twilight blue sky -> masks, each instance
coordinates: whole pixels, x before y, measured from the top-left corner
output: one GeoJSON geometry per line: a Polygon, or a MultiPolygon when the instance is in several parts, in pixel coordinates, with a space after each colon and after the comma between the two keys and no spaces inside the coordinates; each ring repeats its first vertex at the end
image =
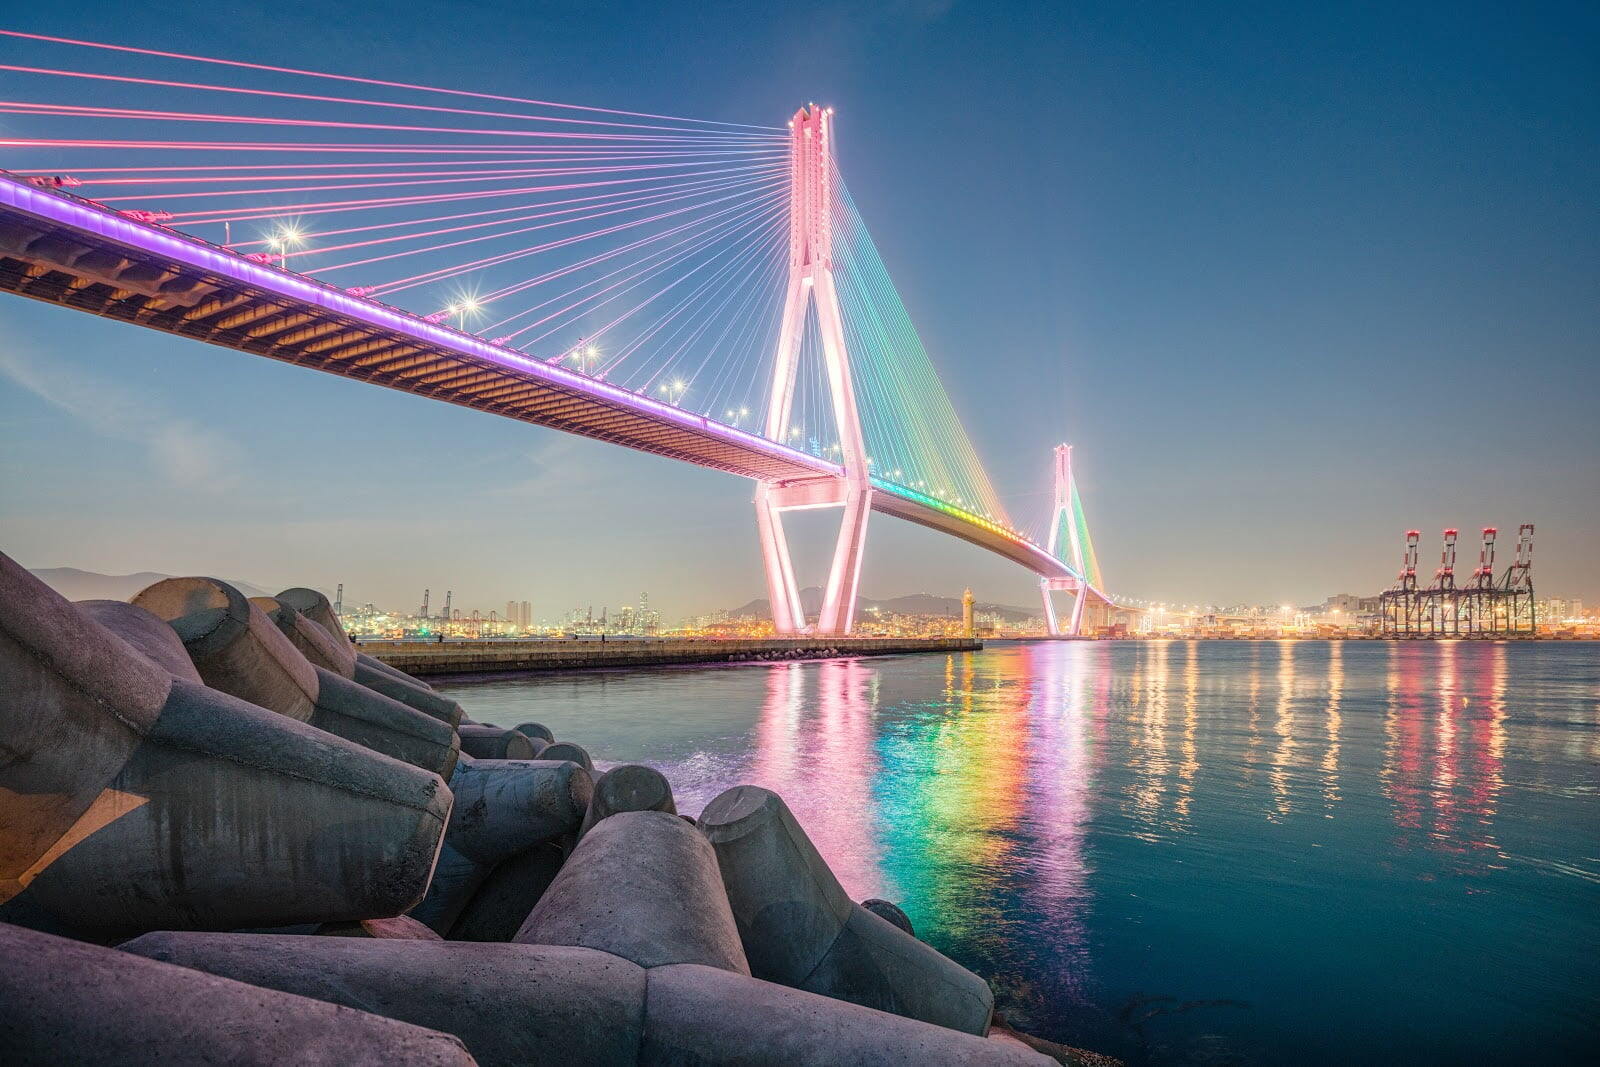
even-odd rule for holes
{"type": "MultiPolygon", "coordinates": [[[[857,202],[1013,518],[1033,526],[1048,503],[1049,446],[1070,439],[1109,589],[1168,600],[1310,602],[1335,591],[1374,591],[1393,577],[1405,528],[1420,526],[1430,568],[1439,527],[1539,523],[1536,578],[1542,591],[1600,597],[1600,10],[1592,4],[1172,4],[975,2],[606,4],[602,3],[87,3],[7,9],[9,28],[588,104],[776,124],[807,99],[837,106],[842,163],[857,202]]],[[[476,413],[6,297],[0,303],[0,547],[28,565],[229,574],[265,585],[346,583],[347,599],[409,608],[426,585],[486,611],[516,596],[548,619],[575,605],[631,602],[642,588],[671,619],[762,594],[747,483],[476,413]]],[[[875,516],[863,591],[873,596],[974,587],[982,599],[1031,603],[1029,576],[961,543],[875,516]]],[[[27,62],[21,43],[1,39],[0,62],[27,62]]]]}

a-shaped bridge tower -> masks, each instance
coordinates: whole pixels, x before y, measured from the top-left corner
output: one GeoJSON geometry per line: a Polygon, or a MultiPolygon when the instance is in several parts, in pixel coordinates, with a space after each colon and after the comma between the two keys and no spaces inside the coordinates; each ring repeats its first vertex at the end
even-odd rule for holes
{"type": "Polygon", "coordinates": [[[766,437],[780,441],[786,438],[795,395],[802,338],[810,309],[814,306],[837,435],[842,476],[758,483],[755,499],[758,528],[776,633],[797,633],[807,627],[781,514],[791,510],[841,507],[843,513],[816,630],[827,633],[848,633],[852,628],[873,493],[868,462],[854,390],[840,304],[833,274],[832,241],[831,143],[832,109],[800,108],[791,119],[791,182],[788,277],[766,421],[766,437]]]}
{"type": "Polygon", "coordinates": [[[1092,598],[1109,603],[1099,590],[1101,579],[1092,543],[1072,472],[1071,445],[1062,444],[1055,448],[1054,479],[1054,499],[1047,547],[1050,554],[1066,563],[1072,572],[1070,576],[1041,576],[1040,584],[1047,630],[1053,636],[1077,636],[1082,632],[1086,606],[1092,598]],[[1063,630],[1052,594],[1059,591],[1071,592],[1074,596],[1068,626],[1063,630]]]}

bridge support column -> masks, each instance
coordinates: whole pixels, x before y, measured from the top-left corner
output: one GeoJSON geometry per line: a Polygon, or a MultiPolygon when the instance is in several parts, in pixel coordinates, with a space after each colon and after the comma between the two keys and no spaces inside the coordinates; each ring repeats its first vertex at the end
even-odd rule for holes
{"type": "Polygon", "coordinates": [[[1071,623],[1071,636],[1080,636],[1082,631],[1084,611],[1088,598],[1088,589],[1080,586],[1077,592],[1074,604],[1071,623]]]}
{"type": "Polygon", "coordinates": [[[1071,468],[1071,446],[1063,444],[1055,449],[1054,480],[1054,501],[1048,543],[1049,554],[1066,564],[1069,577],[1041,577],[1041,589],[1047,630],[1051,636],[1063,636],[1061,621],[1052,597],[1054,591],[1070,591],[1075,595],[1065,635],[1080,636],[1084,628],[1086,609],[1091,596],[1101,603],[1107,603],[1098,588],[1099,576],[1087,543],[1087,531],[1079,528],[1081,512],[1071,468]]]}
{"type": "Polygon", "coordinates": [[[782,522],[782,510],[773,499],[773,485],[758,484],[755,501],[757,523],[769,593],[769,600],[775,632],[779,634],[796,634],[804,631],[806,623],[782,522]]]}
{"type": "Polygon", "coordinates": [[[1042,578],[1040,583],[1047,631],[1051,636],[1078,636],[1081,632],[1084,605],[1089,594],[1086,585],[1070,578],[1042,578]],[[1052,594],[1057,591],[1066,591],[1074,593],[1074,600],[1065,630],[1064,631],[1052,594]]]}
{"type": "Polygon", "coordinates": [[[755,506],[775,630],[779,633],[801,633],[807,628],[782,523],[783,510],[842,506],[843,514],[815,632],[847,634],[852,630],[873,492],[866,449],[854,392],[843,321],[832,271],[831,246],[832,198],[831,109],[801,108],[791,120],[791,166],[789,275],[764,432],[769,439],[785,443],[797,434],[790,424],[799,360],[808,307],[815,305],[840,451],[841,477],[757,486],[755,506]]]}

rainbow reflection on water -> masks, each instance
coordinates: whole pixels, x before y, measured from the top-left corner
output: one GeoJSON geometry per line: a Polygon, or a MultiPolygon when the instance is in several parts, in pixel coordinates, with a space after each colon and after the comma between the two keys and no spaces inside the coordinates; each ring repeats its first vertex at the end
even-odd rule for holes
{"type": "Polygon", "coordinates": [[[507,724],[538,718],[610,761],[653,762],[673,779],[682,810],[692,813],[728,784],[756,781],[783,794],[851,894],[900,901],[927,940],[992,979],[1006,1015],[1045,1034],[1147,1063],[1313,1063],[1402,1058],[1433,1062],[1538,1051],[1541,1062],[1576,1061],[1600,1036],[1600,696],[1600,660],[1593,645],[1458,643],[1120,642],[1003,644],[972,654],[562,676],[452,688],[474,718],[507,724]]]}

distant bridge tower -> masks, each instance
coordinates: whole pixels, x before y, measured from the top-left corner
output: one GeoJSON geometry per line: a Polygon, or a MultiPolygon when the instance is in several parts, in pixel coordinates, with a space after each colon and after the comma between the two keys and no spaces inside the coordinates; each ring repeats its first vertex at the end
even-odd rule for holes
{"type": "Polygon", "coordinates": [[[424,619],[428,618],[430,598],[430,590],[425,588],[424,594],[421,605],[418,612],[418,617],[424,619]]]}
{"type": "Polygon", "coordinates": [[[1051,555],[1066,562],[1078,577],[1040,579],[1047,632],[1053,636],[1062,636],[1063,632],[1052,595],[1055,591],[1071,591],[1075,596],[1066,635],[1075,636],[1081,634],[1084,611],[1088,596],[1083,579],[1094,580],[1092,564],[1086,566],[1086,559],[1092,558],[1092,550],[1084,544],[1085,532],[1080,529],[1081,506],[1078,499],[1071,464],[1072,445],[1063,444],[1055,447],[1054,482],[1054,499],[1047,548],[1051,555]]]}
{"type": "Polygon", "coordinates": [[[843,513],[816,630],[823,633],[848,633],[853,626],[872,492],[867,457],[854,391],[832,261],[832,183],[831,110],[812,107],[799,109],[791,120],[790,250],[788,278],[764,434],[780,443],[794,437],[790,425],[800,352],[809,307],[815,306],[844,471],[842,480],[828,477],[758,485],[754,502],[775,631],[784,634],[805,632],[807,624],[782,523],[784,510],[841,507],[843,513]]]}
{"type": "Polygon", "coordinates": [[[447,621],[451,619],[451,604],[453,596],[453,590],[447,590],[442,617],[447,621]]]}
{"type": "Polygon", "coordinates": [[[336,616],[342,616],[343,583],[338,583],[335,600],[333,606],[333,611],[336,616]]]}

